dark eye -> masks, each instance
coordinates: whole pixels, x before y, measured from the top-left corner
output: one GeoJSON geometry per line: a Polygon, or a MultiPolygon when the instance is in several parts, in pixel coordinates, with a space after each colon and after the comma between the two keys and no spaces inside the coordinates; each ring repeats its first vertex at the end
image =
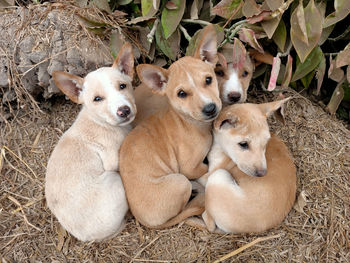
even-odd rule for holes
{"type": "Polygon", "coordinates": [[[177,95],[178,97],[183,98],[187,97],[187,93],[185,91],[181,90],[177,93],[177,95]]]}
{"type": "Polygon", "coordinates": [[[120,88],[121,90],[126,88],[126,84],[120,84],[120,88]]]}
{"type": "Polygon", "coordinates": [[[209,85],[212,83],[212,77],[208,76],[210,77],[206,77],[206,84],[209,85]]]}
{"type": "Polygon", "coordinates": [[[247,150],[249,147],[248,143],[245,141],[241,142],[240,141],[239,145],[241,148],[247,150]]]}
{"type": "Polygon", "coordinates": [[[225,76],[224,75],[224,72],[221,70],[215,72],[216,74],[217,75],[221,77],[225,76]]]}
{"type": "Polygon", "coordinates": [[[98,96],[94,97],[94,100],[92,101],[99,102],[103,100],[103,98],[99,96],[98,96]]]}
{"type": "Polygon", "coordinates": [[[246,77],[249,73],[246,71],[245,70],[242,74],[242,77],[246,77]]]}

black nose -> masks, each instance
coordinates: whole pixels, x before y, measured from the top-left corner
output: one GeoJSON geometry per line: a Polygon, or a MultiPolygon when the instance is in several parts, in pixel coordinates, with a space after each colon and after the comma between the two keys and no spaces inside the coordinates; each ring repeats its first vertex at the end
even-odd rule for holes
{"type": "Polygon", "coordinates": [[[216,115],[217,111],[216,110],[216,104],[212,103],[208,104],[202,109],[203,114],[209,117],[214,116],[212,115],[216,115]]]}
{"type": "Polygon", "coordinates": [[[256,170],[255,172],[255,176],[258,177],[262,177],[266,175],[267,171],[266,169],[259,169],[261,170],[256,170]]]}
{"type": "Polygon", "coordinates": [[[228,94],[228,99],[230,103],[235,103],[239,101],[241,97],[241,94],[238,92],[232,92],[228,94]]]}
{"type": "Polygon", "coordinates": [[[117,111],[117,115],[120,117],[125,118],[131,113],[130,107],[125,105],[120,107],[119,107],[117,111]]]}

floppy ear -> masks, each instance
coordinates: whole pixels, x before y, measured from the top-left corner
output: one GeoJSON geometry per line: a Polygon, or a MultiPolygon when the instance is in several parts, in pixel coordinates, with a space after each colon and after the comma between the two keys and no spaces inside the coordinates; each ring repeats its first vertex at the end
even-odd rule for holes
{"type": "Polygon", "coordinates": [[[122,47],[119,53],[112,66],[112,67],[117,69],[122,73],[128,75],[131,79],[133,78],[134,70],[134,59],[132,47],[130,43],[126,42],[122,47]]]}
{"type": "Polygon", "coordinates": [[[217,130],[223,129],[234,128],[238,126],[239,121],[239,117],[236,116],[228,112],[228,113],[221,114],[221,117],[219,114],[219,116],[214,122],[214,129],[217,130]]]}
{"type": "Polygon", "coordinates": [[[259,107],[264,116],[268,117],[272,115],[273,113],[277,111],[279,116],[278,118],[282,117],[283,121],[281,122],[284,122],[283,115],[283,107],[284,103],[288,101],[291,98],[288,98],[268,103],[259,104],[259,107]]]}
{"type": "Polygon", "coordinates": [[[168,81],[168,72],[167,70],[155,65],[145,64],[141,64],[136,67],[136,70],[139,77],[142,83],[143,83],[150,88],[155,92],[161,95],[164,95],[166,86],[168,81]]]}
{"type": "Polygon", "coordinates": [[[82,104],[82,102],[80,98],[80,94],[83,89],[83,85],[84,79],[80,77],[76,76],[72,74],[60,71],[54,71],[52,74],[53,79],[58,88],[67,96],[69,97],[69,99],[78,104],[82,104]]]}
{"type": "Polygon", "coordinates": [[[207,25],[203,30],[202,36],[198,46],[195,52],[195,53],[194,57],[210,63],[214,65],[215,66],[216,64],[218,59],[217,54],[217,35],[213,25],[207,25]]]}

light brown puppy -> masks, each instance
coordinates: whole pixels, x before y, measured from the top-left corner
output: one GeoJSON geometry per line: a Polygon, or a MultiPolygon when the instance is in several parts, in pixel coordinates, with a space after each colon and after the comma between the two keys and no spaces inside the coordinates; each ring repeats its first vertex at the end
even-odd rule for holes
{"type": "Polygon", "coordinates": [[[205,30],[203,37],[194,57],[184,57],[173,63],[168,70],[152,65],[141,65],[137,66],[137,72],[142,82],[159,94],[167,97],[170,105],[168,109],[152,115],[141,122],[126,138],[121,148],[120,169],[130,209],[137,220],[146,226],[160,228],[171,226],[194,214],[201,214],[204,210],[204,196],[195,199],[188,203],[192,189],[189,179],[197,179],[207,172],[208,167],[202,163],[212,144],[211,126],[221,109],[221,103],[214,69],[217,59],[216,32],[210,25],[205,30]]]}
{"type": "Polygon", "coordinates": [[[266,119],[269,115],[282,106],[287,99],[263,104],[237,104],[224,108],[214,124],[214,141],[213,146],[208,156],[209,164],[209,177],[206,183],[207,175],[198,180],[206,186],[205,193],[205,211],[202,216],[209,231],[214,231],[216,227],[225,232],[236,233],[261,232],[280,224],[290,210],[295,200],[296,184],[296,168],[285,144],[275,136],[270,137],[269,129],[266,119]]]}
{"type": "Polygon", "coordinates": [[[64,228],[81,241],[100,240],[111,237],[123,229],[124,216],[128,209],[124,188],[118,170],[118,161],[120,144],[131,129],[130,123],[134,118],[136,111],[133,95],[133,88],[131,83],[134,71],[134,59],[131,45],[127,43],[122,48],[112,67],[106,67],[95,70],[83,78],[64,72],[54,72],[53,77],[55,82],[60,89],[64,93],[73,101],[83,106],[77,118],[71,127],[63,134],[51,155],[47,166],[45,192],[47,204],[64,228]]]}
{"type": "MultiPolygon", "coordinates": [[[[215,70],[217,80],[220,93],[220,97],[223,105],[228,105],[245,102],[247,98],[247,93],[254,69],[254,65],[243,44],[234,49],[232,45],[225,49],[225,57],[221,56],[220,55],[222,63],[216,65],[215,70]],[[228,54],[228,50],[231,52],[228,54]]],[[[150,115],[163,110],[167,109],[169,104],[167,96],[161,96],[148,87],[142,82],[135,90],[134,94],[138,112],[132,125],[135,126],[150,115]]]]}

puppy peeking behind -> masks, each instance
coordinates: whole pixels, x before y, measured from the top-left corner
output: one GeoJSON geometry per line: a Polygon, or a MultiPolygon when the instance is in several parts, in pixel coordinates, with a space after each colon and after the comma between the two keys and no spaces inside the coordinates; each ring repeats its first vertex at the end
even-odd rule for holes
{"type": "Polygon", "coordinates": [[[136,108],[133,95],[132,79],[134,72],[134,59],[131,45],[127,42],[122,48],[112,66],[100,68],[90,73],[84,78],[79,77],[68,73],[57,71],[53,73],[53,79],[60,90],[74,102],[83,105],[78,117],[70,128],[63,134],[51,155],[47,167],[45,193],[48,206],[64,228],[81,241],[103,240],[117,234],[124,228],[124,217],[128,209],[123,185],[118,171],[119,147],[131,128],[130,124],[136,115],[136,108]]]}

